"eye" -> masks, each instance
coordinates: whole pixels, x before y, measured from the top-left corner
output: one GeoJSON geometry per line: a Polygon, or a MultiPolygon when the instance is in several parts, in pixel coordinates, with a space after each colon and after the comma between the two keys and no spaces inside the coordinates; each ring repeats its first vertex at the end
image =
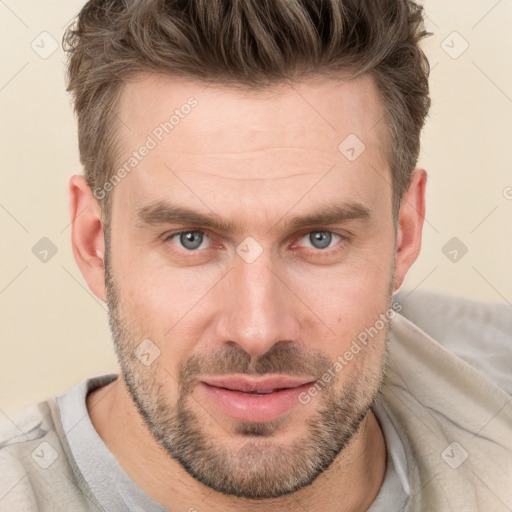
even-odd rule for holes
{"type": "Polygon", "coordinates": [[[338,239],[341,241],[346,239],[347,237],[328,231],[312,231],[302,236],[301,239],[305,239],[309,243],[312,248],[316,249],[323,250],[330,247],[332,242],[338,239]]]}
{"type": "Polygon", "coordinates": [[[183,231],[181,232],[174,233],[166,237],[164,241],[172,241],[182,246],[180,247],[188,251],[193,251],[201,249],[205,249],[208,247],[201,247],[207,238],[208,238],[206,234],[201,231],[183,231]]]}

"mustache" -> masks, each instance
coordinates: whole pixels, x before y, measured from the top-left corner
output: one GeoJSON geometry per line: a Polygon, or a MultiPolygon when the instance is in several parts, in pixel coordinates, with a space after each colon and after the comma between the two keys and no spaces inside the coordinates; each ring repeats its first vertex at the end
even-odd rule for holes
{"type": "Polygon", "coordinates": [[[252,356],[238,346],[228,345],[221,350],[202,354],[192,354],[182,361],[179,372],[179,382],[184,394],[189,393],[198,377],[206,375],[218,375],[237,374],[254,375],[275,374],[295,376],[308,375],[318,380],[332,366],[332,360],[322,353],[307,351],[300,347],[289,342],[285,343],[275,343],[265,354],[258,356],[252,356]]]}

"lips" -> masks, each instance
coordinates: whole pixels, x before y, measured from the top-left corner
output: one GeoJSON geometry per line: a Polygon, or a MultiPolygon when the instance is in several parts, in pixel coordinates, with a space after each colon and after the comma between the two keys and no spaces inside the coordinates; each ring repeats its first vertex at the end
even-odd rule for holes
{"type": "Polygon", "coordinates": [[[275,420],[299,404],[298,398],[300,393],[304,392],[316,381],[310,377],[305,378],[282,376],[263,377],[259,376],[219,376],[203,378],[199,385],[200,392],[223,413],[231,418],[253,422],[265,422],[275,420]]]}
{"type": "Polygon", "coordinates": [[[223,376],[219,377],[208,377],[201,380],[208,385],[233,391],[237,391],[249,393],[268,393],[277,390],[295,388],[304,384],[311,382],[311,378],[302,379],[298,378],[282,377],[258,377],[223,376]]]}

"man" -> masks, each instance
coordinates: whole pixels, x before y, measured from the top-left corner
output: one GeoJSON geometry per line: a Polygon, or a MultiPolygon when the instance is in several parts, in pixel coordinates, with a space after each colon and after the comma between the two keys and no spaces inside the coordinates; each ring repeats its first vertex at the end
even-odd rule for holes
{"type": "Polygon", "coordinates": [[[420,250],[425,207],[426,172],[416,167],[420,132],[429,108],[427,62],[418,44],[424,35],[421,8],[411,1],[193,0],[188,2],[92,0],[81,10],[76,27],[65,35],[70,55],[69,82],[78,119],[80,153],[86,176],[72,176],[69,187],[73,254],[92,292],[108,304],[111,329],[121,373],[88,379],[66,393],[31,408],[4,429],[0,459],[3,480],[0,510],[89,511],[271,511],[511,510],[512,459],[510,361],[510,315],[506,309],[425,294],[417,301],[395,295],[420,250]],[[491,336],[496,364],[482,364],[485,336],[491,336]],[[421,329],[426,305],[438,321],[421,329]],[[468,317],[483,311],[468,334],[462,330],[468,317]],[[433,330],[450,351],[426,333],[433,330]]]}

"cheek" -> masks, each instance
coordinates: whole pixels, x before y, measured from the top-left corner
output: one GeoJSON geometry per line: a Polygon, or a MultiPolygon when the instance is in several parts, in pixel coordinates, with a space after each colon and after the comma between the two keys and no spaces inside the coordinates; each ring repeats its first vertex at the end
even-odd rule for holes
{"type": "MultiPolygon", "coordinates": [[[[199,317],[200,307],[193,308],[200,303],[206,285],[199,282],[191,276],[184,276],[187,272],[180,273],[167,268],[147,267],[138,272],[128,272],[125,278],[119,276],[118,280],[122,295],[122,306],[124,323],[131,329],[131,334],[141,340],[148,338],[160,349],[159,364],[164,366],[167,372],[175,374],[180,361],[190,354],[201,335],[199,317]]],[[[162,374],[162,378],[170,377],[162,374]]]]}
{"type": "Polygon", "coordinates": [[[345,339],[356,334],[362,329],[373,324],[380,314],[385,312],[389,306],[390,294],[390,284],[392,280],[392,257],[387,255],[378,260],[367,258],[361,258],[356,262],[335,268],[312,271],[308,273],[302,273],[299,279],[295,280],[296,286],[295,291],[311,309],[321,319],[335,332],[337,337],[345,339]]]}
{"type": "Polygon", "coordinates": [[[171,325],[181,317],[197,293],[197,279],[190,270],[176,268],[163,261],[161,248],[144,244],[134,244],[132,240],[123,240],[119,236],[119,246],[114,259],[115,277],[125,299],[125,305],[129,310],[130,315],[135,316],[143,323],[156,327],[164,324],[171,325]]]}

